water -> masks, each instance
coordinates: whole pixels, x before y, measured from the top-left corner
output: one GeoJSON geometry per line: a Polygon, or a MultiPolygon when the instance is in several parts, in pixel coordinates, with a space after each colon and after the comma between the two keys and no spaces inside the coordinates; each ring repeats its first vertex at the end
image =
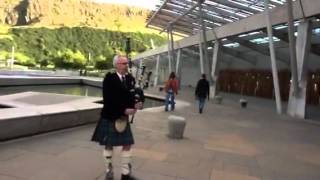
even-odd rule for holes
{"type": "MultiPolygon", "coordinates": [[[[29,91],[40,92],[53,93],[71,95],[85,96],[96,97],[102,97],[102,92],[101,88],[84,85],[39,85],[37,86],[16,86],[4,87],[0,87],[0,95],[5,95],[24,92],[29,91]]],[[[163,101],[161,101],[153,99],[146,97],[146,99],[144,105],[145,108],[152,107],[162,106],[164,104],[163,101]]]]}
{"type": "Polygon", "coordinates": [[[41,92],[52,93],[62,94],[73,95],[87,96],[98,97],[102,97],[102,93],[100,88],[90,86],[82,85],[38,85],[34,86],[16,86],[4,87],[0,87],[0,95],[5,95],[9,94],[18,93],[29,91],[41,92]]]}

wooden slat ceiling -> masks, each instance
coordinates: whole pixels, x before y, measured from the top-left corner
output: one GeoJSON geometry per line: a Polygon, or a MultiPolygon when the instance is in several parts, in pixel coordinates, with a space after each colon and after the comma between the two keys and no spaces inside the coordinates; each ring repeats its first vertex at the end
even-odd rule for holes
{"type": "MultiPolygon", "coordinates": [[[[212,29],[218,26],[237,21],[255,14],[262,12],[264,8],[264,0],[205,0],[202,4],[203,14],[203,18],[205,22],[207,29],[212,29]]],[[[152,26],[153,28],[156,27],[161,31],[166,31],[168,24],[186,12],[198,2],[195,0],[160,0],[161,5],[157,7],[157,10],[152,12],[149,16],[147,20],[147,27],[152,26]]],[[[198,6],[185,16],[179,19],[173,26],[173,32],[186,36],[192,35],[197,33],[201,26],[198,21],[199,17],[199,11],[198,6]]],[[[285,0],[270,0],[270,8],[283,5],[285,2],[285,0]]]]}

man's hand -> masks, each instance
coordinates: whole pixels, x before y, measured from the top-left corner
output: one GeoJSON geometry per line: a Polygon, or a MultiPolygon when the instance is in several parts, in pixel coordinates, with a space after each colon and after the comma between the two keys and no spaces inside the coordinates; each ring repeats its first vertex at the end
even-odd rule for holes
{"type": "Polygon", "coordinates": [[[141,110],[143,107],[143,103],[141,102],[137,102],[135,105],[135,109],[137,109],[141,110]]]}
{"type": "Polygon", "coordinates": [[[127,115],[131,115],[135,114],[137,110],[132,108],[129,108],[125,109],[125,114],[127,115]]]}

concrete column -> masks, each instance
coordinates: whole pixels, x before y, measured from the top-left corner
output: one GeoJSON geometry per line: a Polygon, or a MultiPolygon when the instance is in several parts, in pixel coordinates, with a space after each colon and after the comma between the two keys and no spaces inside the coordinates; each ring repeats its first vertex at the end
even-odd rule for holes
{"type": "Polygon", "coordinates": [[[199,48],[200,62],[200,70],[201,74],[205,73],[204,70],[204,62],[203,53],[202,40],[202,36],[200,32],[199,35],[199,40],[200,40],[199,44],[199,48]]]}
{"type": "Polygon", "coordinates": [[[264,3],[265,9],[265,13],[267,24],[267,28],[269,40],[269,44],[271,63],[272,73],[274,88],[276,104],[277,112],[279,114],[283,113],[282,112],[282,108],[280,90],[279,86],[278,73],[276,61],[274,44],[273,37],[272,27],[270,18],[269,7],[269,0],[265,0],[264,3]]]}
{"type": "Polygon", "coordinates": [[[181,72],[181,67],[180,62],[182,50],[180,49],[178,49],[176,63],[176,74],[178,78],[179,82],[178,80],[179,84],[179,88],[182,86],[180,86],[181,84],[182,77],[181,72]]]}
{"type": "Polygon", "coordinates": [[[293,13],[292,0],[287,0],[288,21],[288,27],[289,45],[290,56],[291,62],[290,60],[291,74],[292,78],[293,92],[294,94],[298,94],[299,89],[298,84],[297,65],[297,60],[295,48],[295,39],[294,34],[295,32],[293,24],[293,13]]]}
{"type": "MultiPolygon", "coordinates": [[[[202,65],[202,69],[201,73],[204,73],[208,75],[208,77],[210,77],[209,75],[210,73],[210,68],[212,68],[208,65],[210,64],[208,58],[207,42],[206,31],[206,25],[204,20],[203,19],[202,3],[205,2],[202,0],[198,0],[199,16],[199,23],[201,26],[201,30],[200,34],[202,34],[202,39],[200,35],[200,44],[203,45],[199,47],[203,50],[202,58],[203,60],[202,65]]],[[[211,81],[211,78],[208,80],[211,81]]]]}
{"type": "Polygon", "coordinates": [[[159,67],[160,59],[160,55],[161,54],[157,55],[156,64],[156,68],[154,82],[154,86],[157,86],[158,85],[159,73],[159,67]]]}
{"type": "Polygon", "coordinates": [[[220,44],[219,40],[216,40],[214,44],[213,50],[212,65],[211,70],[212,70],[210,75],[207,75],[208,77],[211,76],[212,82],[211,86],[210,87],[210,98],[211,98],[215,97],[217,88],[218,71],[219,67],[218,68],[219,63],[220,55],[221,57],[221,52],[222,48],[221,47],[221,42],[220,44]]]}
{"type": "Polygon", "coordinates": [[[311,40],[312,30],[312,25],[310,21],[306,20],[301,22],[300,23],[298,29],[298,33],[296,45],[297,68],[298,82],[298,86],[299,90],[294,93],[293,85],[291,82],[289,97],[287,113],[291,116],[295,117],[302,118],[304,119],[306,116],[305,112],[306,106],[306,99],[307,77],[308,69],[307,64],[307,60],[310,53],[311,40]]]}
{"type": "Polygon", "coordinates": [[[167,27],[168,37],[168,63],[169,75],[172,71],[172,64],[171,66],[172,62],[172,57],[173,57],[172,53],[172,49],[171,45],[172,47],[171,38],[172,27],[169,23],[168,29],[167,27]]]}
{"type": "Polygon", "coordinates": [[[171,26],[170,36],[171,50],[171,65],[170,69],[171,69],[170,73],[175,70],[172,68],[174,67],[175,61],[175,56],[174,41],[173,37],[172,24],[171,26]]]}
{"type": "Polygon", "coordinates": [[[177,57],[176,66],[176,73],[179,78],[180,76],[180,72],[181,74],[180,70],[181,72],[180,65],[181,51],[181,49],[178,49],[177,57]]]}
{"type": "Polygon", "coordinates": [[[137,60],[137,63],[139,63],[139,65],[135,66],[135,70],[136,68],[135,73],[135,78],[137,81],[139,77],[140,67],[141,63],[140,65],[141,61],[140,63],[141,60],[137,60]]]}
{"type": "Polygon", "coordinates": [[[143,88],[142,87],[143,83],[143,78],[142,74],[143,68],[142,69],[143,63],[143,59],[141,59],[139,63],[139,69],[138,73],[139,71],[137,78],[138,76],[138,83],[139,87],[143,88]]]}

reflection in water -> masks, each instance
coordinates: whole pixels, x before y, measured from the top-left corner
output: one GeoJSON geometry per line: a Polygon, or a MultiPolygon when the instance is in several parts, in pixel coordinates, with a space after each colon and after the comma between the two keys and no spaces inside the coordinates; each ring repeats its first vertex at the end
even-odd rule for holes
{"type": "MultiPolygon", "coordinates": [[[[94,87],[85,85],[40,85],[36,86],[18,86],[4,87],[0,87],[0,95],[6,95],[15,93],[19,93],[28,91],[41,92],[51,93],[62,94],[72,95],[85,96],[98,97],[102,97],[102,92],[101,88],[94,87]]],[[[164,105],[163,101],[162,101],[146,98],[144,105],[145,108],[150,107],[155,107],[164,105]]]]}

